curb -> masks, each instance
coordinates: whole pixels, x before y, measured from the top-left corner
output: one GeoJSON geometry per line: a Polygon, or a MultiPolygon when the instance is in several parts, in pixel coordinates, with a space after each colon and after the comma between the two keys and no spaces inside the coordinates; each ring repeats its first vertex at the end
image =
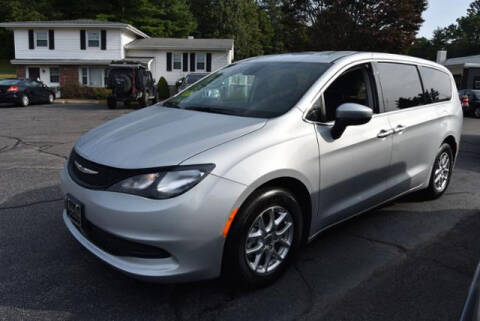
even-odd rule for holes
{"type": "Polygon", "coordinates": [[[106,104],[106,101],[104,100],[91,100],[83,99],[85,100],[79,99],[57,99],[53,102],[56,104],[106,104]]]}

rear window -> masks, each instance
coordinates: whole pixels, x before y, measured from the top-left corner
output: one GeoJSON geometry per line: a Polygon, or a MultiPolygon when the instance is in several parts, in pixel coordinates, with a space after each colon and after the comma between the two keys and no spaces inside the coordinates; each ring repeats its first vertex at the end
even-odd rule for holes
{"type": "Polygon", "coordinates": [[[0,80],[0,85],[9,86],[14,85],[18,85],[22,83],[23,81],[24,80],[14,79],[2,79],[4,80],[0,80]]]}
{"type": "Polygon", "coordinates": [[[420,71],[425,91],[425,97],[427,103],[434,103],[438,102],[447,101],[451,99],[451,95],[452,91],[451,82],[450,76],[446,73],[432,68],[421,66],[420,71]]]}
{"type": "Polygon", "coordinates": [[[412,65],[392,63],[378,63],[378,70],[384,99],[385,111],[390,111],[407,108],[418,106],[424,104],[422,88],[418,71],[416,66],[412,65]]]}

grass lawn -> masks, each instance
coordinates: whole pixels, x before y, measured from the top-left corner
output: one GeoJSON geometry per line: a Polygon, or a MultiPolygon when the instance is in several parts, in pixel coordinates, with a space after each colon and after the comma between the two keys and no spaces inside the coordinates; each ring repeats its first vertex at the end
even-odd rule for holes
{"type": "Polygon", "coordinates": [[[0,59],[0,79],[14,77],[16,77],[16,68],[12,65],[10,63],[9,59],[0,59]]]}

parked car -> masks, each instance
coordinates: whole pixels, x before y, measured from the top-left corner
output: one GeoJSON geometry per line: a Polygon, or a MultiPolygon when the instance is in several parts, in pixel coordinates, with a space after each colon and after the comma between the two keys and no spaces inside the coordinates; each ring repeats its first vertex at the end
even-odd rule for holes
{"type": "Polygon", "coordinates": [[[144,63],[132,61],[112,61],[107,70],[107,87],[112,89],[112,93],[107,97],[107,103],[109,108],[112,109],[116,108],[117,102],[122,101],[125,105],[129,105],[133,101],[137,101],[142,108],[158,101],[158,93],[156,85],[151,73],[144,63]]]}
{"type": "Polygon", "coordinates": [[[0,103],[12,103],[20,106],[25,107],[33,103],[52,103],[55,98],[55,91],[39,81],[20,78],[8,78],[0,80],[0,103]]]}
{"type": "Polygon", "coordinates": [[[245,286],[258,287],[271,283],[283,273],[300,247],[325,229],[405,194],[417,191],[427,198],[439,198],[448,187],[458,151],[463,119],[459,98],[452,75],[446,68],[430,61],[404,56],[374,53],[326,52],[277,55],[253,58],[230,65],[208,76],[184,91],[157,105],[112,120],[82,136],[76,143],[65,168],[61,173],[61,186],[67,198],[63,218],[70,233],[94,255],[122,272],[146,280],[171,282],[213,278],[223,274],[232,277],[245,286]]]}
{"type": "Polygon", "coordinates": [[[471,115],[477,118],[480,118],[480,90],[464,89],[460,90],[459,91],[459,95],[462,102],[462,105],[465,115],[471,115]]]}
{"type": "Polygon", "coordinates": [[[198,81],[209,74],[210,73],[191,73],[181,78],[176,82],[176,85],[177,91],[181,91],[192,84],[198,81]]]}
{"type": "Polygon", "coordinates": [[[480,263],[475,272],[469,291],[460,320],[461,321],[476,321],[480,320],[480,263]]]}

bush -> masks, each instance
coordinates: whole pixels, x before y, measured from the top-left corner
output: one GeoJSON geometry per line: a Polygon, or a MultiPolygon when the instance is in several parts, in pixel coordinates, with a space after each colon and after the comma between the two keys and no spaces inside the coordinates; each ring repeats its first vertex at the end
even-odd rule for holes
{"type": "Polygon", "coordinates": [[[163,100],[168,98],[169,96],[170,98],[170,93],[168,84],[165,78],[163,77],[162,76],[159,80],[157,85],[158,91],[159,100],[163,100]]]}
{"type": "Polygon", "coordinates": [[[63,98],[72,99],[94,99],[101,100],[106,99],[111,92],[111,90],[106,88],[95,87],[91,87],[83,86],[77,83],[72,83],[64,86],[60,88],[61,96],[63,98]]]}

